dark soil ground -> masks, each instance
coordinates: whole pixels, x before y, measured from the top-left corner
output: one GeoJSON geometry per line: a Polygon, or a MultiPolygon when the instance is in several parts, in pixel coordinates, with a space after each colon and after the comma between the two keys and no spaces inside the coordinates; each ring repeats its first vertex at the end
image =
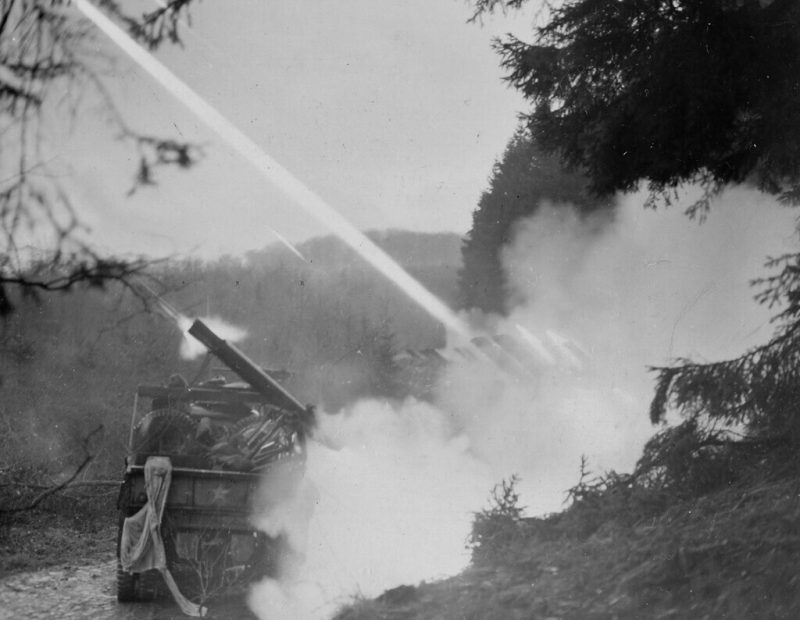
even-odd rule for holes
{"type": "MultiPolygon", "coordinates": [[[[165,590],[153,600],[123,604],[116,602],[115,557],[117,531],[116,492],[115,488],[112,494],[80,493],[81,497],[53,497],[36,509],[4,516],[0,525],[0,599],[0,618],[42,620],[177,620],[186,617],[165,590]]],[[[209,608],[208,620],[256,620],[244,601],[238,597],[215,601],[209,608]]]]}
{"type": "MultiPolygon", "coordinates": [[[[14,573],[31,571],[52,566],[89,564],[98,561],[108,561],[114,558],[117,532],[117,516],[115,507],[116,489],[106,490],[102,492],[82,493],[77,497],[73,495],[54,496],[46,500],[37,508],[20,512],[0,515],[0,578],[14,573]]],[[[6,495],[0,499],[0,507],[6,509],[20,502],[6,495]]]]}

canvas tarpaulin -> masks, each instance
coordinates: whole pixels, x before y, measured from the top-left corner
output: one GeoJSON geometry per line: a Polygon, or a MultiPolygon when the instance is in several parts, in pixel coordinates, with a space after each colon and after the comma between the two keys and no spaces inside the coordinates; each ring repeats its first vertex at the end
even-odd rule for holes
{"type": "Polygon", "coordinates": [[[144,468],[145,486],[147,501],[140,511],[124,520],[120,548],[120,559],[123,569],[132,573],[139,573],[153,569],[160,571],[172,595],[185,614],[196,617],[202,617],[207,612],[205,608],[190,601],[181,593],[167,566],[166,554],[161,531],[161,524],[172,475],[172,465],[170,459],[166,457],[150,456],[147,460],[144,468]]]}

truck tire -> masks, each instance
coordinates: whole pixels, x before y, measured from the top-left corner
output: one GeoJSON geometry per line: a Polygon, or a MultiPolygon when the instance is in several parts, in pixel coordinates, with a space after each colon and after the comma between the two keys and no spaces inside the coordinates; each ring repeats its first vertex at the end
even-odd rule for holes
{"type": "Polygon", "coordinates": [[[117,601],[123,603],[138,601],[137,588],[138,575],[125,571],[122,567],[121,562],[117,559],[116,585],[117,595],[117,601]]]}

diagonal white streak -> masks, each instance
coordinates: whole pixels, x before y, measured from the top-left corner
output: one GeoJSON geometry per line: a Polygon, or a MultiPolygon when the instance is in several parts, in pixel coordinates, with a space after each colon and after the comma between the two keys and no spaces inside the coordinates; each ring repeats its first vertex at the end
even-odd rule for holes
{"type": "Polygon", "coordinates": [[[375,268],[393,282],[415,302],[453,333],[464,338],[469,335],[465,325],[446,305],[403,269],[400,265],[327,203],[269,155],[265,151],[186,84],[104,15],[87,0],[74,0],[75,7],[147,73],[190,110],[205,124],[233,148],[270,182],[292,199],[310,215],[328,228],[375,268]]]}
{"type": "Polygon", "coordinates": [[[290,242],[281,234],[276,230],[268,226],[267,226],[273,234],[278,240],[281,243],[303,262],[308,263],[308,262],[301,252],[290,242]]]}

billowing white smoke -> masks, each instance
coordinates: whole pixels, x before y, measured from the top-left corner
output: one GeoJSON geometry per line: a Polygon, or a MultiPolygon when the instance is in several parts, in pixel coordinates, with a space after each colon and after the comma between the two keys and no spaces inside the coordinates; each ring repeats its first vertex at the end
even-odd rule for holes
{"type": "Polygon", "coordinates": [[[521,474],[524,501],[536,513],[559,509],[564,489],[575,483],[581,454],[588,457],[591,470],[630,470],[641,452],[642,443],[653,433],[647,416],[653,385],[647,366],[668,364],[681,356],[704,362],[732,357],[770,337],[770,311],[754,303],[750,280],[763,274],[765,257],[796,249],[795,214],[751,190],[728,191],[701,225],[687,218],[680,208],[643,210],[644,195],[628,196],[617,208],[614,218],[580,220],[570,208],[544,204],[536,216],[520,224],[513,245],[505,250],[505,264],[518,306],[500,329],[509,333],[521,326],[548,344],[547,331],[574,343],[583,368],[576,372],[564,360],[545,369],[532,389],[513,389],[503,394],[492,415],[476,416],[469,436],[491,463],[500,455],[501,469],[521,474]]]}
{"type": "Polygon", "coordinates": [[[309,444],[306,483],[290,502],[260,516],[260,526],[267,531],[288,530],[295,543],[295,550],[305,555],[305,564],[279,582],[268,581],[255,589],[250,603],[262,618],[292,620],[327,617],[338,607],[350,601],[354,595],[374,596],[391,587],[458,572],[468,561],[467,541],[473,511],[481,508],[493,482],[488,468],[471,453],[467,438],[457,435],[442,412],[424,403],[410,401],[398,408],[372,401],[364,401],[345,414],[319,416],[318,441],[309,444]],[[310,513],[307,531],[302,521],[310,513]]]}
{"type": "Polygon", "coordinates": [[[374,596],[387,588],[455,572],[467,562],[465,543],[473,512],[485,507],[491,486],[515,473],[521,476],[522,503],[532,515],[562,509],[566,489],[577,482],[581,455],[587,455],[591,470],[630,470],[652,430],[647,417],[653,382],[646,369],[684,355],[707,360],[733,356],[770,336],[769,311],[754,304],[748,281],[761,274],[764,258],[795,247],[793,214],[748,191],[733,191],[713,209],[704,226],[688,220],[678,209],[645,211],[641,194],[624,200],[613,219],[581,222],[568,208],[543,206],[537,215],[519,226],[514,243],[506,250],[505,261],[518,305],[508,319],[493,323],[493,331],[528,341],[534,362],[519,373],[503,373],[486,361],[454,363],[441,387],[437,407],[410,401],[397,407],[366,401],[340,417],[320,415],[320,436],[330,447],[311,443],[306,487],[288,507],[262,516],[267,531],[312,513],[308,531],[301,528],[297,540],[303,541],[306,563],[291,579],[263,584],[254,591],[251,602],[262,618],[321,618],[354,595],[374,596]]]}

